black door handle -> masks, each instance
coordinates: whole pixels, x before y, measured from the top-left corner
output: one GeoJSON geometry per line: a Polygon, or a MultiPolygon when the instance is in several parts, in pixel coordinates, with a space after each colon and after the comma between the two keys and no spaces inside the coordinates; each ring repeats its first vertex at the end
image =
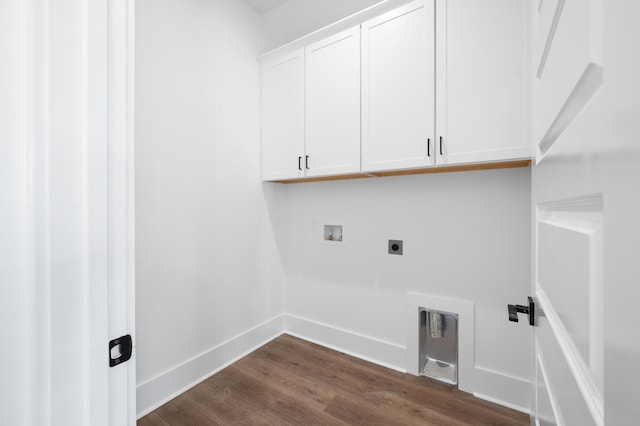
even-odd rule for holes
{"type": "Polygon", "coordinates": [[[298,158],[298,168],[301,172],[302,169],[301,164],[302,157],[300,155],[298,158]]]}
{"type": "Polygon", "coordinates": [[[309,157],[307,154],[305,157],[305,167],[308,171],[309,169],[309,157]]]}
{"type": "Polygon", "coordinates": [[[132,354],[132,339],[131,335],[125,335],[113,340],[109,341],[109,366],[112,367],[116,366],[127,361],[131,358],[132,354]],[[118,347],[120,353],[113,354],[112,351],[114,347],[118,347]]]}
{"type": "Polygon", "coordinates": [[[515,322],[519,322],[518,313],[524,313],[528,315],[529,325],[534,326],[535,324],[535,302],[533,298],[529,296],[528,298],[529,306],[507,304],[508,310],[509,321],[515,322]]]}

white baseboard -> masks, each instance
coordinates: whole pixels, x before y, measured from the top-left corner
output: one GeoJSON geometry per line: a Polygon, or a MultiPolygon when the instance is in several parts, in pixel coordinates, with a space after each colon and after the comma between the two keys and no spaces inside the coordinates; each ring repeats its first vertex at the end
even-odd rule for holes
{"type": "MultiPolygon", "coordinates": [[[[293,315],[282,314],[269,320],[220,344],[213,348],[137,386],[137,397],[138,419],[149,413],[204,380],[284,333],[300,338],[397,371],[406,372],[406,347],[379,339],[293,315]]],[[[475,366],[473,370],[473,389],[464,389],[480,398],[529,414],[530,396],[530,384],[526,380],[481,367],[475,366]]]]}
{"type": "Polygon", "coordinates": [[[252,328],[177,366],[161,374],[138,385],[136,394],[137,400],[137,418],[139,419],[167,402],[221,370],[252,352],[282,334],[284,329],[284,315],[279,315],[252,328]]]}
{"type": "Polygon", "coordinates": [[[285,321],[285,333],[344,353],[397,371],[406,372],[405,365],[405,359],[406,347],[325,324],[297,316],[288,314],[285,321]]]}
{"type": "Polygon", "coordinates": [[[527,414],[531,413],[530,407],[531,401],[531,385],[528,380],[499,372],[482,367],[476,366],[475,371],[476,380],[473,395],[477,397],[527,414]]]}
{"type": "MultiPolygon", "coordinates": [[[[289,334],[379,365],[399,371],[406,372],[405,364],[407,348],[402,346],[364,335],[293,315],[285,315],[285,333],[289,334]]],[[[482,367],[473,365],[470,369],[472,373],[472,377],[465,381],[469,385],[465,390],[480,398],[529,414],[530,398],[530,384],[527,380],[482,367]]]]}

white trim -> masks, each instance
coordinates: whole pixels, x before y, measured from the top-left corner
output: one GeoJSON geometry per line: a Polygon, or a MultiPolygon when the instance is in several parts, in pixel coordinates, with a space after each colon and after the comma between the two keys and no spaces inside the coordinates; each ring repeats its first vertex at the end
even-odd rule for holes
{"type": "Polygon", "coordinates": [[[85,353],[85,360],[87,371],[84,384],[89,391],[85,393],[85,403],[86,407],[84,424],[107,425],[110,414],[109,390],[110,382],[110,372],[105,360],[105,345],[108,340],[109,323],[108,308],[108,243],[109,233],[115,231],[108,226],[108,205],[109,189],[107,181],[108,157],[108,134],[107,130],[109,97],[108,92],[108,18],[106,1],[94,1],[83,5],[82,35],[83,99],[82,118],[83,130],[84,172],[83,181],[84,204],[83,225],[85,237],[83,252],[85,268],[85,299],[83,305],[86,324],[85,333],[88,349],[85,353]]]}
{"type": "MultiPolygon", "coordinates": [[[[539,250],[539,228],[541,223],[577,232],[591,237],[590,249],[592,258],[591,267],[602,268],[593,262],[594,250],[602,250],[602,243],[598,240],[602,238],[604,200],[602,193],[594,193],[581,196],[542,203],[534,205],[534,231],[533,264],[534,270],[533,289],[538,307],[538,312],[543,312],[558,346],[563,354],[587,406],[596,424],[604,425],[604,400],[597,383],[602,382],[604,373],[603,335],[602,322],[597,320],[602,317],[603,284],[601,269],[591,270],[591,275],[597,277],[597,281],[590,286],[591,331],[590,354],[592,365],[587,365],[546,293],[538,281],[539,261],[537,254],[539,250]],[[593,375],[599,374],[600,378],[593,375]]],[[[558,406],[557,398],[552,390],[548,388],[553,410],[559,424],[564,424],[564,420],[558,406]]],[[[545,380],[548,384],[543,358],[536,340],[534,348],[545,380]]],[[[532,389],[537,389],[536,376],[532,381],[532,389]]]]}
{"type": "Polygon", "coordinates": [[[472,394],[477,397],[530,415],[532,410],[530,406],[531,402],[531,383],[529,380],[509,374],[484,367],[479,366],[475,366],[474,371],[475,385],[472,394]]]}
{"type": "MultiPolygon", "coordinates": [[[[587,363],[576,347],[575,355],[580,357],[589,371],[590,376],[594,383],[602,406],[602,389],[604,389],[604,363],[603,296],[604,290],[602,264],[603,258],[603,215],[602,211],[603,205],[602,194],[596,194],[555,204],[561,210],[555,211],[539,208],[538,217],[537,229],[543,224],[584,235],[589,238],[589,280],[588,284],[589,300],[589,354],[587,363]],[[570,212],[569,208],[577,208],[570,212]]],[[[563,325],[561,329],[565,334],[556,334],[557,337],[570,338],[570,335],[563,325]]],[[[546,301],[552,303],[545,292],[546,301]]],[[[534,281],[541,287],[540,283],[534,281]]],[[[560,318],[560,323],[564,324],[560,318]]]]}
{"type": "Polygon", "coordinates": [[[285,333],[358,358],[401,372],[406,372],[404,365],[406,347],[393,343],[355,332],[294,315],[286,314],[285,333]]]}
{"type": "MultiPolygon", "coordinates": [[[[135,277],[134,180],[134,98],[133,51],[135,42],[134,23],[134,3],[126,0],[111,0],[104,2],[101,13],[106,14],[106,84],[107,106],[106,116],[107,136],[107,176],[108,288],[107,302],[108,316],[108,334],[107,341],[128,334],[133,335],[135,344],[135,277]]],[[[117,424],[134,423],[136,416],[136,349],[126,364],[109,369],[109,422],[117,424]]]]}
{"type": "Polygon", "coordinates": [[[284,333],[284,315],[278,315],[252,328],[226,340],[212,348],[172,368],[141,383],[137,387],[137,405],[138,409],[137,418],[139,419],[174,398],[264,345],[284,333]]]}
{"type": "Polygon", "coordinates": [[[512,404],[496,398],[490,397],[486,395],[479,393],[473,393],[474,397],[499,405],[530,415],[531,415],[531,410],[518,405],[512,404]]]}
{"type": "Polygon", "coordinates": [[[125,98],[126,112],[126,128],[124,154],[125,163],[123,166],[126,172],[125,183],[125,218],[126,234],[124,243],[126,248],[126,279],[127,321],[129,332],[133,337],[133,353],[128,365],[127,380],[128,408],[127,417],[129,424],[135,423],[137,409],[136,374],[137,352],[136,348],[135,317],[135,281],[135,194],[135,20],[135,1],[127,1],[118,18],[120,24],[126,24],[126,45],[123,53],[125,57],[126,89],[125,98]]]}
{"type": "Polygon", "coordinates": [[[539,308],[545,315],[555,339],[563,354],[587,406],[594,420],[597,425],[604,425],[604,400],[600,393],[589,368],[584,361],[579,351],[575,346],[569,334],[543,289],[537,282],[536,297],[539,308]]]}
{"type": "Polygon", "coordinates": [[[358,25],[383,13],[404,5],[414,0],[383,0],[363,10],[362,10],[304,36],[269,51],[259,56],[257,60],[261,63],[268,62],[272,57],[280,56],[314,43],[358,25]]]}
{"type": "Polygon", "coordinates": [[[286,331],[282,334],[286,334],[324,347],[371,363],[390,369],[403,373],[407,371],[403,368],[392,365],[386,363],[370,357],[341,348],[306,336],[302,335],[298,333],[289,331],[286,331]]]}
{"type": "Polygon", "coordinates": [[[447,126],[447,38],[447,1],[436,1],[435,4],[435,77],[434,89],[435,97],[435,104],[434,153],[434,166],[441,166],[447,165],[446,151],[443,156],[437,148],[438,141],[438,137],[444,138],[444,141],[448,141],[447,126]]]}
{"type": "MultiPolygon", "coordinates": [[[[559,406],[559,403],[554,391],[548,386],[549,382],[548,375],[546,371],[546,367],[542,353],[538,353],[537,358],[537,368],[539,368],[540,374],[545,384],[545,388],[552,410],[554,416],[554,420],[558,426],[564,426],[566,423],[563,418],[562,413],[559,406]]],[[[536,422],[539,423],[538,417],[539,413],[538,407],[536,405],[535,410],[536,415],[535,416],[536,422]]],[[[539,384],[537,387],[539,388],[539,384]]]]}
{"type": "Polygon", "coordinates": [[[51,307],[52,293],[51,286],[50,195],[49,177],[50,173],[50,129],[49,100],[50,68],[48,37],[50,31],[49,18],[49,3],[45,0],[31,0],[25,3],[26,10],[27,70],[27,98],[26,108],[27,112],[27,149],[29,221],[28,233],[29,283],[30,299],[34,300],[29,315],[32,320],[30,327],[30,343],[33,349],[28,363],[33,366],[30,384],[32,394],[31,423],[45,425],[50,423],[52,408],[51,346],[51,307]]]}

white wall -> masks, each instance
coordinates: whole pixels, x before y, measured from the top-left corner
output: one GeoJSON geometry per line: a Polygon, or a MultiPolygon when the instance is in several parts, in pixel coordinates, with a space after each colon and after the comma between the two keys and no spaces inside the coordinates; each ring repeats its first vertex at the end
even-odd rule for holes
{"type": "Polygon", "coordinates": [[[276,205],[284,190],[278,185],[261,185],[260,178],[259,102],[259,68],[257,61],[260,22],[256,13],[243,2],[236,0],[138,0],[136,8],[136,258],[138,412],[142,413],[280,331],[282,326],[269,321],[283,312],[282,271],[276,237],[281,231],[278,216],[270,214],[270,206],[276,205]]]}
{"type": "Polygon", "coordinates": [[[320,1],[314,0],[290,0],[263,16],[262,23],[264,31],[263,41],[261,46],[263,53],[319,29],[336,21],[382,1],[380,0],[324,0],[320,1]]]}
{"type": "Polygon", "coordinates": [[[530,168],[518,169],[456,173],[288,185],[286,196],[287,245],[285,258],[287,314],[304,319],[301,333],[330,344],[346,332],[358,340],[379,342],[379,348],[357,344],[345,349],[401,369],[406,367],[380,351],[386,348],[404,348],[406,341],[405,305],[407,291],[470,301],[475,304],[475,365],[486,377],[477,377],[481,385],[475,392],[528,409],[528,381],[530,377],[530,330],[525,321],[515,324],[508,321],[506,304],[525,303],[530,286],[530,168]],[[322,241],[322,225],[345,224],[345,248],[328,245],[322,241]],[[387,239],[404,240],[404,256],[387,255],[387,239]],[[499,388],[511,386],[520,394],[507,395],[499,388]]]}

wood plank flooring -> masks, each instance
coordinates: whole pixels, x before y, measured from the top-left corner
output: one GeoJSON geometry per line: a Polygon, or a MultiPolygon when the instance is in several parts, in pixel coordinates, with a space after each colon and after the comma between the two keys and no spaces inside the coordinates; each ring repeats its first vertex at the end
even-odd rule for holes
{"type": "Polygon", "coordinates": [[[288,335],[283,335],[137,421],[139,426],[226,425],[493,425],[529,425],[529,416],[476,398],[469,394],[435,381],[398,372],[328,349],[288,335]]]}

